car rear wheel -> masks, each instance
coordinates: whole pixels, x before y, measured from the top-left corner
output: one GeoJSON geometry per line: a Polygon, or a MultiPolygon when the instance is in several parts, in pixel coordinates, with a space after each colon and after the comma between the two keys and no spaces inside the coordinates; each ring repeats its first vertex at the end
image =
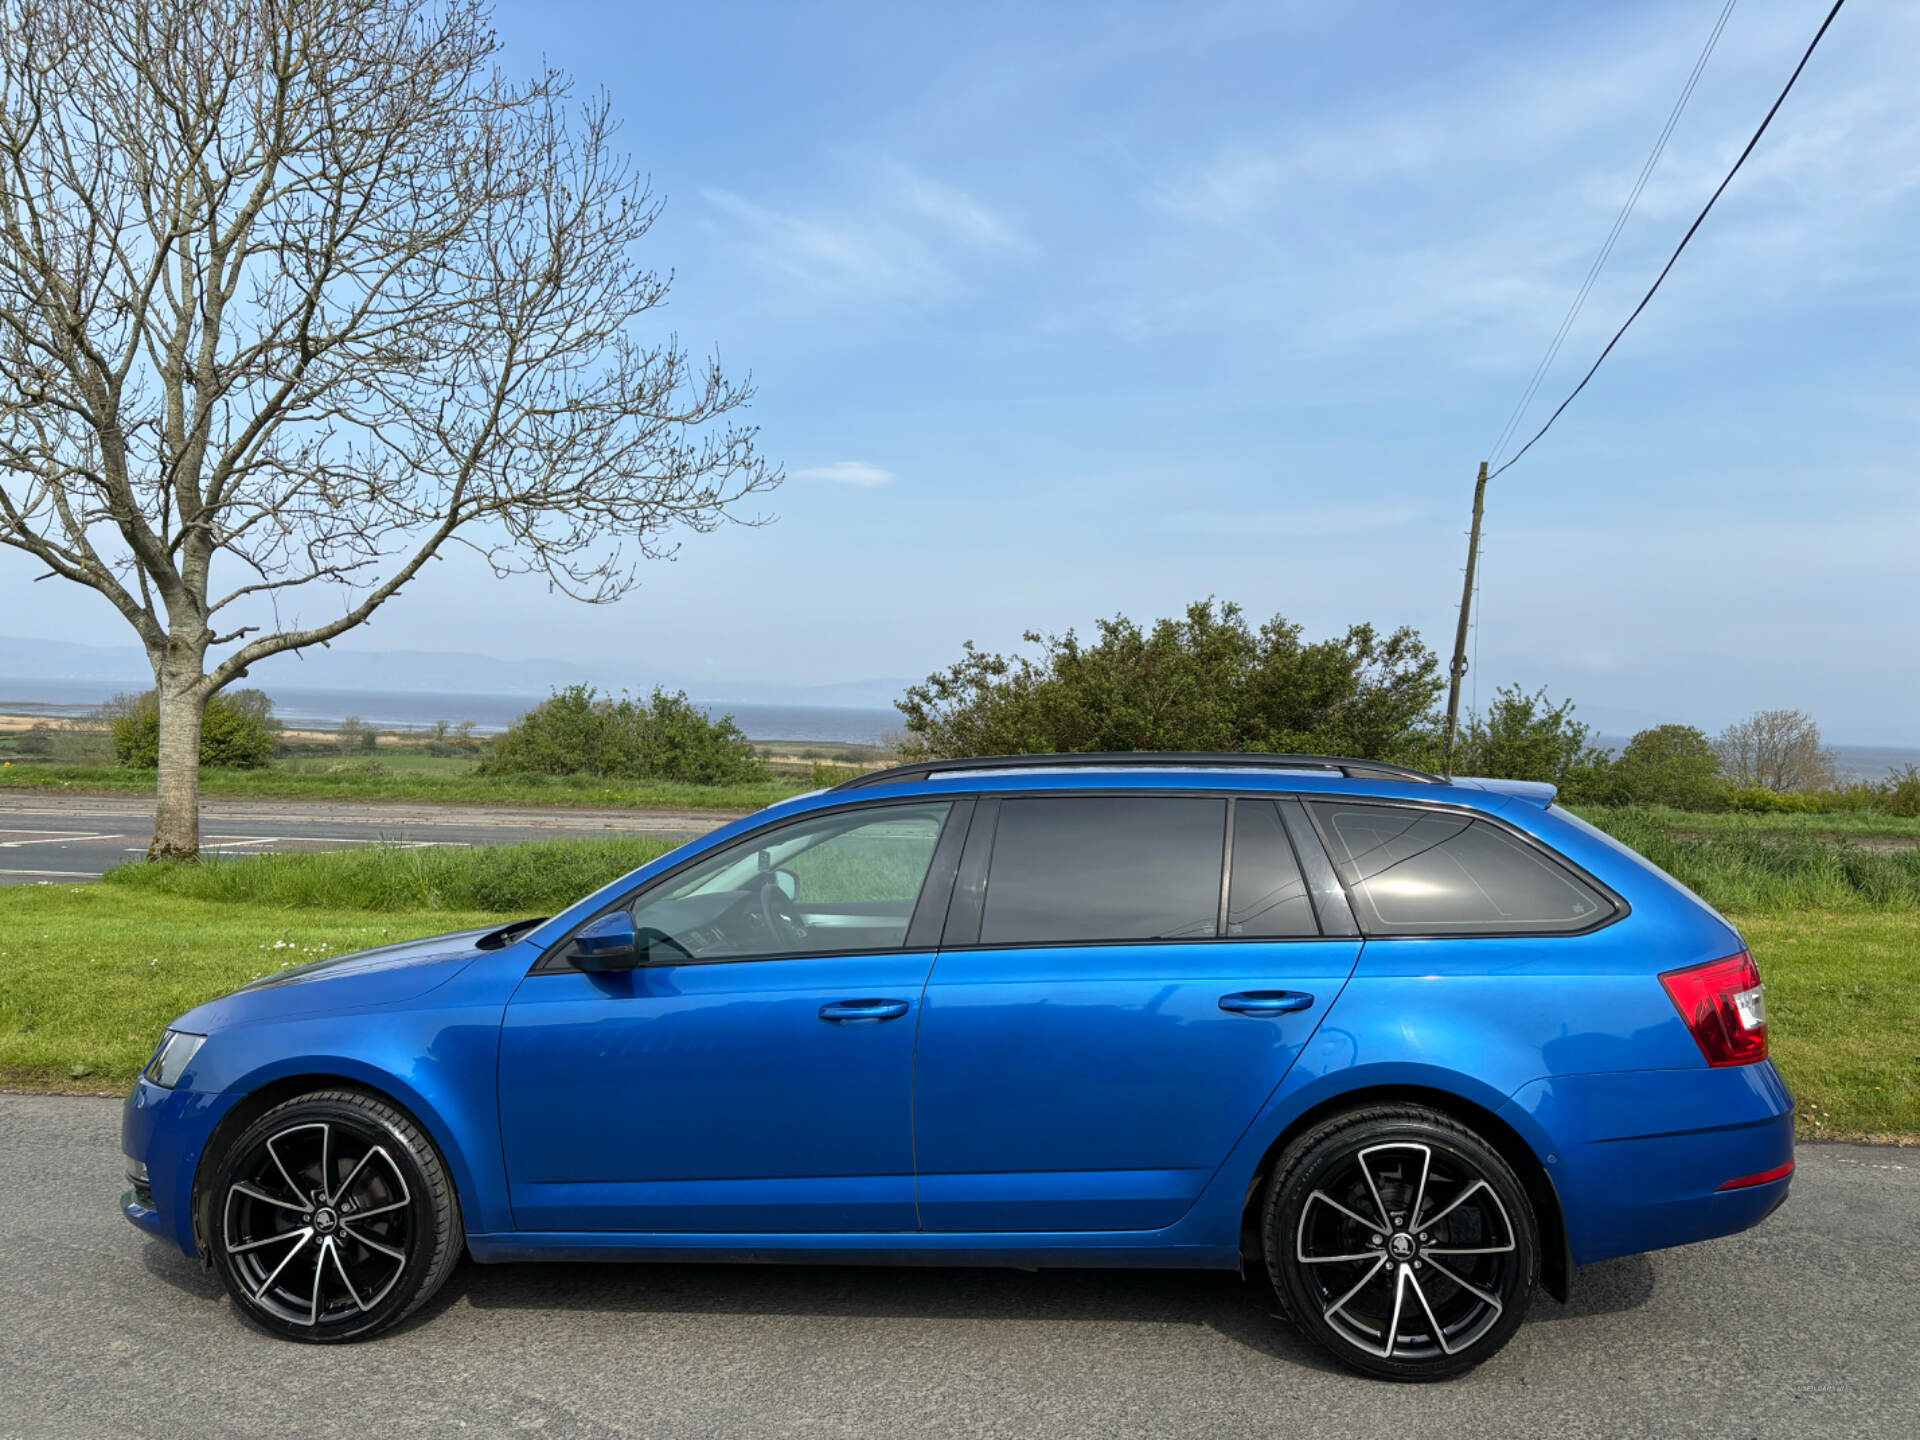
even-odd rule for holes
{"type": "Polygon", "coordinates": [[[391,1326],[424,1303],[445,1281],[465,1244],[458,1202],[443,1162],[431,1141],[410,1117],[374,1095],[335,1089],[303,1095],[262,1114],[227,1150],[207,1199],[208,1237],[216,1269],[236,1303],[255,1323],[284,1338],[319,1344],[365,1338],[391,1326]]]}
{"type": "Polygon", "coordinates": [[[1539,1230],[1525,1191],[1510,1165],[1478,1135],[1446,1116],[1423,1107],[1395,1105],[1356,1110],[1331,1118],[1294,1140],[1276,1163],[1264,1204],[1262,1234],[1269,1274],[1288,1314],[1303,1331],[1341,1362],[1367,1375],[1403,1380],[1436,1380],[1464,1373],[1504,1347],[1523,1319],[1539,1276],[1539,1230]]]}

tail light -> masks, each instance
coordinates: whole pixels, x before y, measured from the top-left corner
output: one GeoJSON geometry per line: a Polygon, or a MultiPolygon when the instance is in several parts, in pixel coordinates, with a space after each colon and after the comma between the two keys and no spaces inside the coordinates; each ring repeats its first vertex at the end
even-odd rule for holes
{"type": "Polygon", "coordinates": [[[1764,990],[1757,967],[1748,952],[1660,975],[1661,982],[1711,1066],[1731,1066],[1756,1062],[1767,1058],[1768,1044],[1764,990]]]}

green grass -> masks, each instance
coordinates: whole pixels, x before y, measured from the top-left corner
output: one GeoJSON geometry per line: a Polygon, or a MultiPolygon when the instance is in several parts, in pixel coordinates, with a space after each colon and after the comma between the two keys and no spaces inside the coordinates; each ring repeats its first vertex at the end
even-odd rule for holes
{"type": "Polygon", "coordinates": [[[546,841],[476,848],[371,846],[324,853],[299,852],[204,860],[196,865],[129,863],[106,873],[102,885],[127,894],[223,904],[275,906],[286,910],[357,910],[390,913],[421,912],[439,909],[525,915],[554,912],[675,847],[673,842],[655,837],[580,841],[546,841]]]}
{"type": "MultiPolygon", "coordinates": [[[[208,769],[201,773],[201,795],[210,798],[251,798],[421,801],[468,804],[741,811],[756,810],[812,788],[805,782],[773,780],[748,784],[710,786],[667,781],[609,781],[588,777],[484,777],[472,774],[467,762],[451,762],[467,768],[449,773],[411,765],[397,769],[387,765],[384,756],[334,762],[339,768],[318,774],[275,768],[257,771],[208,769]]],[[[152,772],[105,766],[16,765],[0,769],[0,788],[152,794],[155,782],[152,772]]]]}
{"type": "Polygon", "coordinates": [[[1872,1135],[1878,1138],[1920,1135],[1920,914],[1790,914],[1733,916],[1754,953],[1767,988],[1772,1055],[1797,1096],[1799,1132],[1807,1138],[1872,1135]]]}
{"type": "Polygon", "coordinates": [[[0,1083],[93,1090],[124,1088],[145,1063],[166,1024],[187,1009],[287,965],[432,934],[504,922],[494,916],[469,912],[282,911],[269,906],[216,903],[113,886],[12,887],[0,892],[0,1083]]]}

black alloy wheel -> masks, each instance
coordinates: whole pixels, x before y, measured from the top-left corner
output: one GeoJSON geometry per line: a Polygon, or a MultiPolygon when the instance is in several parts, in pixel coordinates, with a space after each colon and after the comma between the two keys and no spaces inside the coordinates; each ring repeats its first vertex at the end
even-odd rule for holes
{"type": "Polygon", "coordinates": [[[1539,1277],[1539,1239],[1532,1206],[1514,1170],[1491,1145],[1450,1118],[1420,1106],[1373,1107],[1337,1116],[1298,1138],[1279,1159],[1266,1195],[1262,1231],[1270,1276],[1289,1316],[1308,1336],[1349,1367],[1377,1378],[1438,1380],[1464,1373],[1500,1350],[1522,1322],[1539,1277]]]}
{"type": "Polygon", "coordinates": [[[299,1097],[262,1114],[229,1148],[203,1198],[206,1231],[216,1267],[234,1300],[248,1317],[280,1337],[319,1344],[364,1338],[397,1323],[440,1289],[465,1245],[457,1198],[440,1156],[418,1125],[390,1103],[359,1091],[325,1091],[299,1097]]]}

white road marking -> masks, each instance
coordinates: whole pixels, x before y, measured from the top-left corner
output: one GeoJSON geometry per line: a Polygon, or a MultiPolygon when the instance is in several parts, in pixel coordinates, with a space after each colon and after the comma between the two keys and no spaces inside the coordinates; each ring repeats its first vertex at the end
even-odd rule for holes
{"type": "MultiPolygon", "coordinates": [[[[331,844],[350,847],[384,845],[390,848],[410,849],[417,848],[472,848],[470,841],[414,840],[398,841],[357,837],[281,836],[256,837],[210,836],[201,844],[202,851],[216,851],[251,846],[267,846],[301,844],[331,844]]],[[[147,846],[126,846],[128,853],[145,853],[147,846]]]]}
{"type": "Polygon", "coordinates": [[[98,878],[100,872],[11,868],[0,868],[0,875],[8,875],[67,878],[77,880],[89,880],[98,878]]]}
{"type": "Polygon", "coordinates": [[[0,841],[0,848],[18,848],[34,845],[40,845],[108,841],[128,838],[122,835],[110,833],[26,832],[7,830],[0,833],[36,833],[48,835],[52,838],[0,841]]]}

